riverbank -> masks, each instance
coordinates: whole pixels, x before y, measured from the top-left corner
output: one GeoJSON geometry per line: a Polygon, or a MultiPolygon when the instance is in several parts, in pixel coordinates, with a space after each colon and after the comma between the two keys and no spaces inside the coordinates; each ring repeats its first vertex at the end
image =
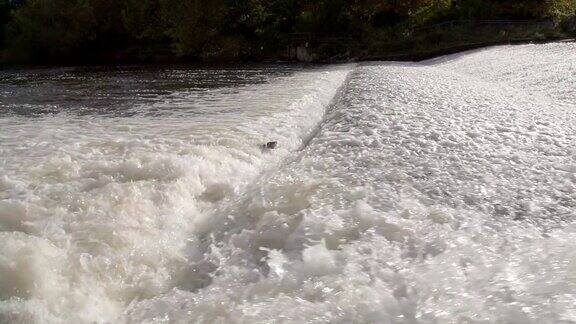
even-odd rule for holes
{"type": "Polygon", "coordinates": [[[64,1],[56,3],[42,0],[0,2],[0,63],[9,64],[76,65],[149,63],[154,64],[194,63],[209,64],[286,61],[323,62],[337,62],[354,60],[425,57],[451,49],[481,44],[507,43],[513,40],[537,40],[576,37],[576,2],[569,0],[504,2],[495,0],[482,2],[474,1],[438,0],[407,2],[400,1],[377,4],[368,0],[349,2],[343,0],[316,3],[307,1],[215,1],[195,3],[168,0],[156,1],[64,1]]]}
{"type": "Polygon", "coordinates": [[[562,41],[573,41],[576,35],[576,21],[567,20],[563,23],[555,23],[551,21],[520,21],[490,20],[488,21],[448,21],[416,29],[407,34],[401,31],[388,35],[376,34],[355,47],[347,49],[348,57],[337,55],[330,56],[323,53],[320,48],[310,50],[314,53],[319,50],[320,54],[310,54],[322,62],[357,61],[419,61],[441,56],[490,46],[535,43],[546,43],[562,41]]]}
{"type": "Polygon", "coordinates": [[[196,65],[200,67],[221,66],[232,66],[241,64],[278,63],[307,63],[326,64],[369,61],[419,61],[450,54],[486,47],[501,45],[574,41],[576,34],[576,20],[570,24],[555,24],[549,21],[447,21],[441,23],[412,30],[407,35],[405,30],[387,31],[367,36],[351,37],[330,36],[314,34],[299,34],[285,38],[283,42],[285,49],[271,52],[248,50],[243,54],[239,53],[231,54],[226,49],[204,56],[178,56],[166,45],[159,44],[145,48],[131,48],[113,51],[95,52],[64,59],[22,63],[16,64],[0,54],[0,68],[72,66],[147,64],[170,65],[179,64],[196,65]]]}
{"type": "Polygon", "coordinates": [[[431,59],[438,57],[467,51],[477,49],[501,45],[511,45],[534,44],[542,44],[558,42],[576,42],[576,38],[561,37],[556,38],[544,39],[528,39],[520,40],[500,41],[464,44],[456,45],[448,47],[433,49],[429,51],[425,51],[412,53],[402,53],[379,56],[371,56],[361,57],[356,60],[357,61],[421,61],[431,59]]]}
{"type": "Polygon", "coordinates": [[[416,62],[452,54],[488,47],[503,45],[542,44],[560,42],[576,42],[576,38],[568,37],[555,37],[557,38],[539,39],[521,39],[505,41],[500,41],[460,44],[431,49],[427,51],[381,54],[376,54],[360,55],[355,57],[349,56],[344,56],[318,59],[311,62],[301,62],[297,60],[289,60],[284,57],[269,57],[258,60],[251,59],[249,60],[200,62],[198,61],[190,61],[183,59],[169,59],[148,61],[144,60],[105,61],[99,60],[77,64],[43,64],[39,65],[33,64],[0,64],[0,69],[24,69],[33,67],[36,68],[49,68],[57,66],[81,66],[122,65],[141,64],[148,65],[152,64],[161,66],[166,65],[177,65],[196,66],[199,68],[233,67],[242,64],[291,64],[295,63],[302,64],[333,64],[357,62],[378,61],[387,61],[416,62]]]}

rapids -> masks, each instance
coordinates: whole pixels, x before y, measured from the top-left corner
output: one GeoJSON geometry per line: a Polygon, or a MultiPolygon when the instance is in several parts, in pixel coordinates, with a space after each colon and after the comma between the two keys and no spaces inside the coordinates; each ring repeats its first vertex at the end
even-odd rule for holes
{"type": "Polygon", "coordinates": [[[291,67],[279,66],[215,70],[175,68],[154,72],[147,69],[6,71],[0,73],[0,322],[26,323],[474,323],[576,323],[576,191],[576,45],[570,42],[541,45],[501,46],[452,55],[419,63],[378,62],[324,67],[291,67]],[[277,150],[263,150],[259,145],[270,140],[279,141],[277,150]]]}

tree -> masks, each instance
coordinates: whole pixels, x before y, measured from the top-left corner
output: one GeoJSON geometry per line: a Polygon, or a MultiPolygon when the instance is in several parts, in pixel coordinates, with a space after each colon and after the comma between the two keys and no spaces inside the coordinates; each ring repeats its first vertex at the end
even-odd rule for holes
{"type": "Polygon", "coordinates": [[[162,18],[166,23],[166,34],[173,40],[172,44],[177,54],[181,56],[196,56],[201,54],[203,50],[208,48],[218,35],[221,28],[221,24],[226,13],[224,0],[192,0],[188,1],[172,0],[162,0],[162,18]]]}
{"type": "Polygon", "coordinates": [[[24,5],[20,7],[13,12],[9,33],[14,54],[26,59],[35,60],[42,60],[48,58],[68,57],[74,50],[80,48],[84,42],[94,37],[95,21],[92,10],[87,0],[31,0],[24,5]]]}

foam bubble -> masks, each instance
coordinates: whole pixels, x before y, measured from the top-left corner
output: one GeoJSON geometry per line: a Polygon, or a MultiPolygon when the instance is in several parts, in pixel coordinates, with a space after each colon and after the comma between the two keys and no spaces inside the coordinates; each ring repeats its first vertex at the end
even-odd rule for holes
{"type": "Polygon", "coordinates": [[[239,110],[220,109],[215,117],[205,108],[203,117],[182,119],[183,113],[161,119],[95,120],[79,132],[80,121],[62,116],[7,127],[31,142],[12,141],[5,149],[22,155],[6,159],[0,194],[10,199],[2,201],[0,247],[1,320],[46,322],[256,322],[457,323],[466,322],[557,323],[574,321],[575,254],[573,153],[575,124],[570,80],[557,76],[573,68],[573,44],[551,44],[534,46],[498,47],[425,62],[360,64],[348,77],[349,68],[301,73],[234,92],[217,92],[210,100],[231,100],[243,107],[239,110]],[[258,146],[272,137],[280,144],[274,152],[261,151],[258,146]],[[32,145],[37,124],[45,125],[42,144],[32,145]],[[555,88],[536,80],[556,80],[555,88]],[[323,113],[344,81],[346,85],[323,113]]]}
{"type": "MultiPolygon", "coordinates": [[[[73,116],[65,114],[26,120],[8,116],[0,119],[4,168],[0,184],[0,233],[0,321],[33,322],[111,322],[124,320],[124,311],[129,305],[167,293],[177,288],[194,291],[209,285],[218,262],[216,245],[204,245],[213,225],[227,216],[215,213],[217,209],[230,203],[257,177],[280,164],[287,156],[300,148],[323,117],[325,110],[346,78],[351,67],[343,66],[315,71],[299,72],[261,84],[240,86],[237,91],[219,90],[191,98],[216,108],[194,118],[179,109],[154,118],[136,116],[124,119],[73,116]],[[281,143],[275,152],[261,152],[259,144],[271,139],[281,143]],[[227,111],[221,107],[232,105],[240,108],[227,111]]],[[[163,109],[172,104],[170,100],[155,103],[155,109],[163,109]]]]}

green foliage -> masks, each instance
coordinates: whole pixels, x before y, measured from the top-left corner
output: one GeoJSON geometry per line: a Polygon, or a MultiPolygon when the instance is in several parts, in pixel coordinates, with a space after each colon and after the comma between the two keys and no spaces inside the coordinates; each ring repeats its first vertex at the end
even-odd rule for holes
{"type": "Polygon", "coordinates": [[[96,22],[93,15],[92,8],[87,0],[32,0],[12,13],[12,22],[8,30],[8,38],[15,53],[26,59],[37,59],[45,55],[54,57],[67,54],[77,49],[86,41],[94,37],[92,30],[96,22]]]}
{"type": "MultiPolygon", "coordinates": [[[[229,60],[275,56],[285,48],[293,33],[306,33],[328,37],[350,38],[353,44],[370,48],[378,47],[401,48],[415,43],[415,31],[446,21],[471,21],[501,19],[551,20],[555,23],[573,21],[576,10],[576,0],[294,0],[0,0],[0,50],[5,52],[5,59],[16,61],[88,60],[99,55],[106,57],[153,58],[161,55],[206,60],[222,59],[229,60]]],[[[328,55],[339,54],[349,51],[351,46],[344,44],[324,43],[318,45],[319,51],[328,55]]],[[[424,39],[433,42],[444,42],[448,39],[456,39],[445,30],[428,30],[429,34],[424,39]]]]}
{"type": "Polygon", "coordinates": [[[1,48],[4,42],[4,37],[6,25],[8,23],[10,16],[12,8],[11,3],[6,0],[0,0],[0,48],[1,48]]]}
{"type": "Polygon", "coordinates": [[[122,22],[128,36],[134,39],[144,41],[153,41],[151,42],[162,40],[164,33],[163,23],[161,15],[161,5],[158,0],[125,0],[124,5],[121,10],[121,14],[122,22]]]}
{"type": "Polygon", "coordinates": [[[189,56],[196,56],[202,54],[203,50],[213,48],[215,39],[220,33],[221,24],[226,12],[223,0],[192,0],[188,1],[172,0],[162,0],[163,15],[162,17],[166,24],[167,28],[165,33],[173,40],[172,45],[178,55],[189,56]]]}
{"type": "Polygon", "coordinates": [[[542,8],[539,14],[542,17],[551,17],[558,20],[563,19],[567,17],[573,16],[576,12],[576,0],[547,0],[542,4],[542,8]]]}

